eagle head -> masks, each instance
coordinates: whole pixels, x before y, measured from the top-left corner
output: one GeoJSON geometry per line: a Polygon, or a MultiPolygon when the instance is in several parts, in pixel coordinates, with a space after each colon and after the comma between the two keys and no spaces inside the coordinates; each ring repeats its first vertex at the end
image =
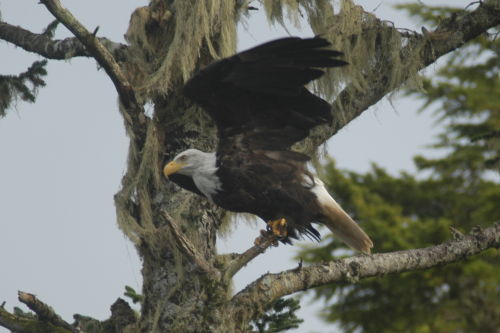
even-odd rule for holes
{"type": "Polygon", "coordinates": [[[167,177],[173,174],[177,173],[188,176],[192,176],[206,166],[207,162],[210,158],[212,154],[203,152],[199,150],[195,149],[189,149],[180,153],[170,162],[165,165],[163,170],[163,174],[167,177]]]}

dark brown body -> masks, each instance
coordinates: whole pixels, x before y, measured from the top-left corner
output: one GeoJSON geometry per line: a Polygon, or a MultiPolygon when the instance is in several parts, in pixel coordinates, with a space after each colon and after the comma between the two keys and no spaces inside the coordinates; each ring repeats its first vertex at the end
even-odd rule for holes
{"type": "Polygon", "coordinates": [[[315,194],[309,190],[313,179],[305,170],[304,165],[307,156],[286,151],[282,152],[257,151],[251,152],[238,151],[233,154],[231,158],[219,157],[217,175],[224,180],[221,191],[213,197],[214,202],[229,211],[250,213],[258,216],[266,221],[275,220],[283,218],[287,219],[287,230],[289,237],[297,238],[298,234],[305,234],[315,239],[319,239],[319,232],[310,224],[321,220],[321,210],[315,194]],[[304,185],[304,177],[310,178],[309,185],[304,185]]]}

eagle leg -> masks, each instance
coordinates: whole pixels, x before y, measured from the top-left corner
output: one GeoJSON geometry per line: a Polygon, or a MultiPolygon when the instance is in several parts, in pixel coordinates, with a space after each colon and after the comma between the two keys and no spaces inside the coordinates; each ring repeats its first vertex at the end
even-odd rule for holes
{"type": "Polygon", "coordinates": [[[270,232],[278,238],[286,238],[288,235],[286,224],[287,222],[285,218],[280,218],[282,219],[272,220],[267,223],[268,227],[267,227],[270,232]]]}
{"type": "Polygon", "coordinates": [[[260,230],[260,235],[254,241],[254,246],[260,246],[269,240],[272,241],[271,246],[278,246],[278,240],[286,238],[288,234],[286,226],[286,221],[285,217],[280,219],[274,220],[267,222],[267,230],[260,230]]]}

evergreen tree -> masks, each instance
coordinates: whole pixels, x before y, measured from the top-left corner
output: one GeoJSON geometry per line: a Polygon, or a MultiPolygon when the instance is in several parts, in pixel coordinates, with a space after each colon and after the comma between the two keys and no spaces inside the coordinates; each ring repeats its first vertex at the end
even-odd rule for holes
{"type": "MultiPolygon", "coordinates": [[[[461,238],[460,232],[489,225],[500,218],[499,150],[500,108],[500,39],[493,37],[499,30],[492,30],[453,54],[434,76],[425,78],[423,91],[407,91],[424,101],[423,110],[433,110],[443,129],[432,147],[441,151],[442,157],[436,158],[414,157],[418,173],[414,175],[404,172],[398,176],[392,176],[375,164],[367,174],[339,171],[332,160],[322,170],[324,177],[341,202],[372,237],[376,245],[375,252],[383,252],[430,246],[450,239],[452,234],[461,238]]],[[[341,284],[330,285],[315,290],[313,294],[329,303],[323,314],[326,320],[339,323],[345,332],[498,332],[500,325],[500,258],[497,250],[492,249],[462,263],[416,272],[367,279],[353,285],[341,284]]],[[[419,4],[402,7],[428,23],[435,24],[448,15],[459,15],[457,9],[426,7],[419,4]]],[[[307,262],[331,260],[343,252],[343,245],[331,238],[325,247],[305,250],[299,254],[307,262]]]]}

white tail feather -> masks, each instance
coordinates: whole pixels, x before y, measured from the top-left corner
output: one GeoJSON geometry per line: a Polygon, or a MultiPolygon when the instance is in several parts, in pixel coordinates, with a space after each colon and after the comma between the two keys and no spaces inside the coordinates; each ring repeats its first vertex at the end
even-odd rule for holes
{"type": "Polygon", "coordinates": [[[358,225],[340,206],[330,195],[324,186],[323,182],[317,178],[314,179],[315,185],[310,189],[316,196],[321,207],[324,218],[321,222],[327,226],[331,231],[334,234],[351,247],[357,250],[367,254],[371,253],[371,248],[373,247],[373,243],[369,237],[358,225]]]}

